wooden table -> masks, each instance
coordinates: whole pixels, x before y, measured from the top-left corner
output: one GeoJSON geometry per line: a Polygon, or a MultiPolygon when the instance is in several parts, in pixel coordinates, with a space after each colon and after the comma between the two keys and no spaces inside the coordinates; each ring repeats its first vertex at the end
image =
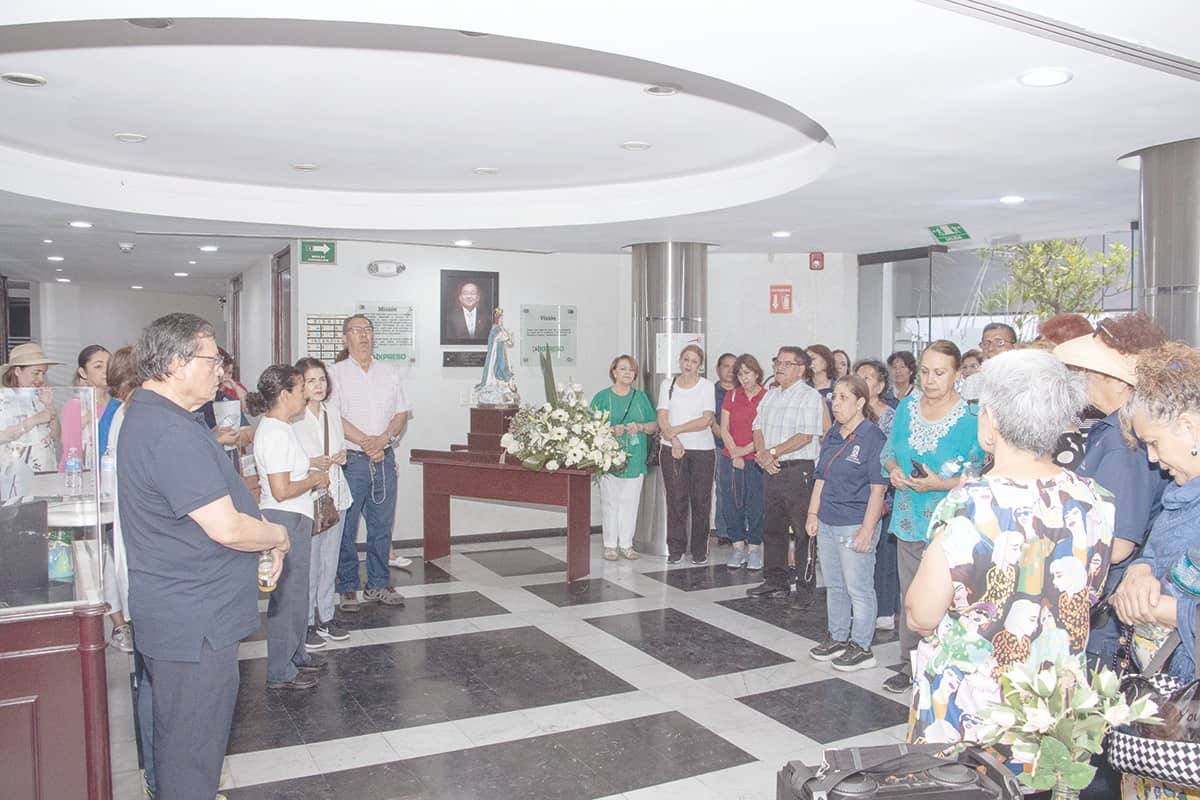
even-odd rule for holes
{"type": "Polygon", "coordinates": [[[450,497],[524,502],[563,506],[567,508],[567,581],[585,578],[590,572],[591,494],[591,474],[585,471],[562,469],[555,472],[537,472],[525,469],[512,460],[499,464],[500,452],[412,450],[410,462],[423,466],[423,537],[425,562],[450,555],[450,497]]]}

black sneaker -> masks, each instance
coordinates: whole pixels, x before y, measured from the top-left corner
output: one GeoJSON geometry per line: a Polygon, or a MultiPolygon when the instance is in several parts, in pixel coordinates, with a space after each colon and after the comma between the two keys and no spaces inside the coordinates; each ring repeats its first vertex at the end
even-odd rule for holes
{"type": "Polygon", "coordinates": [[[319,684],[319,679],[317,675],[311,673],[299,672],[291,681],[274,681],[268,680],[265,687],[270,690],[305,690],[314,688],[319,684]]]}
{"type": "Polygon", "coordinates": [[[332,622],[318,622],[315,628],[316,635],[324,640],[343,641],[348,639],[350,635],[348,631],[337,626],[332,622]]]}
{"type": "Polygon", "coordinates": [[[746,591],[747,596],[767,598],[767,597],[786,596],[789,591],[789,587],[785,584],[769,582],[764,583],[748,588],[746,591]]]}
{"type": "Polygon", "coordinates": [[[829,661],[833,660],[847,650],[848,644],[844,641],[835,641],[827,634],[822,642],[809,650],[810,655],[814,660],[823,661],[829,661]]]}
{"type": "Polygon", "coordinates": [[[718,546],[730,546],[732,542],[730,538],[724,537],[718,537],[717,542],[718,546]]]}
{"type": "Polygon", "coordinates": [[[883,684],[884,690],[895,694],[901,694],[910,690],[913,686],[913,682],[909,675],[904,672],[900,672],[887,679],[883,684]]]}
{"type": "Polygon", "coordinates": [[[698,559],[696,556],[692,556],[691,560],[692,566],[703,566],[708,564],[709,560],[707,555],[706,555],[698,559]]]}
{"type": "Polygon", "coordinates": [[[667,564],[671,565],[678,564],[682,561],[683,555],[681,552],[680,554],[668,555],[667,560],[667,564]]]}
{"type": "Polygon", "coordinates": [[[832,660],[832,665],[834,669],[847,672],[874,667],[877,662],[871,650],[865,650],[854,642],[850,642],[842,653],[832,660]]]}
{"type": "Polygon", "coordinates": [[[305,641],[305,649],[310,651],[322,648],[326,646],[326,642],[319,634],[319,630],[318,626],[308,626],[305,641]]]}

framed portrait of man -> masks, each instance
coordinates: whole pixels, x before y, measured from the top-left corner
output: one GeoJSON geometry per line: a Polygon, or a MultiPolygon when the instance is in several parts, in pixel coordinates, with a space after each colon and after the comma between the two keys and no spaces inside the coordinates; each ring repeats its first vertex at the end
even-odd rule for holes
{"type": "Polygon", "coordinates": [[[491,327],[493,310],[499,305],[499,272],[456,270],[442,270],[440,288],[441,324],[440,329],[442,345],[486,345],[491,327]]]}

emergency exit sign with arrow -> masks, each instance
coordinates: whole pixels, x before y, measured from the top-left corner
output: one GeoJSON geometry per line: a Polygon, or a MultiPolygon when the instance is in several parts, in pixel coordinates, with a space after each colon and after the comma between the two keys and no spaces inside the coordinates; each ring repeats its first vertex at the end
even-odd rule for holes
{"type": "Polygon", "coordinates": [[[300,245],[300,264],[336,264],[336,241],[301,240],[300,245]]]}

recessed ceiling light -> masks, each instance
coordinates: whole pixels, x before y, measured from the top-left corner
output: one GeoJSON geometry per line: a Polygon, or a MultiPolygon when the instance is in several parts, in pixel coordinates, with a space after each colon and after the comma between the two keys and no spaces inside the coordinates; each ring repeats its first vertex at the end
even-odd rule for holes
{"type": "Polygon", "coordinates": [[[457,240],[454,240],[453,245],[461,247],[469,247],[473,245],[473,241],[466,239],[461,239],[457,240]]]}
{"type": "Polygon", "coordinates": [[[190,265],[196,265],[197,263],[197,261],[193,260],[189,260],[188,263],[190,265]]]}
{"type": "Polygon", "coordinates": [[[292,164],[292,168],[297,171],[308,172],[320,170],[320,168],[317,164],[309,163],[298,163],[292,164]]]}
{"type": "Polygon", "coordinates": [[[131,285],[130,288],[134,290],[142,290],[144,287],[141,285],[131,285]]]}
{"type": "Polygon", "coordinates": [[[114,138],[120,142],[133,144],[134,143],[143,143],[148,137],[142,134],[129,132],[120,132],[114,134],[114,138]]]}
{"type": "Polygon", "coordinates": [[[47,260],[51,262],[63,262],[65,259],[61,256],[47,256],[47,260]]]}
{"type": "Polygon", "coordinates": [[[482,176],[489,176],[498,174],[501,169],[494,167],[477,167],[472,170],[474,174],[482,176]]]}
{"type": "Polygon", "coordinates": [[[662,97],[676,95],[679,91],[679,87],[672,84],[656,84],[644,88],[644,92],[653,96],[662,97]]]}
{"type": "Polygon", "coordinates": [[[219,247],[215,245],[205,245],[199,247],[199,250],[203,252],[217,252],[219,249],[219,247]]]}
{"type": "Polygon", "coordinates": [[[93,227],[92,223],[85,221],[72,221],[68,223],[70,227],[80,229],[89,229],[93,227]]]}
{"type": "Polygon", "coordinates": [[[50,239],[43,239],[43,243],[46,244],[52,244],[54,240],[50,239]]]}
{"type": "Polygon", "coordinates": [[[458,33],[464,37],[473,38],[480,38],[489,36],[490,34],[483,32],[474,31],[466,30],[459,30],[458,33]]]}
{"type": "Polygon", "coordinates": [[[790,231],[779,230],[771,233],[772,237],[777,238],[788,238],[792,235],[790,231]]]}
{"type": "Polygon", "coordinates": [[[175,272],[172,274],[176,277],[188,277],[190,273],[186,272],[175,272]]]}
{"type": "Polygon", "coordinates": [[[170,18],[132,18],[127,21],[134,26],[148,29],[161,30],[171,28],[174,24],[174,20],[170,18]]]}
{"type": "Polygon", "coordinates": [[[1025,201],[1024,197],[1016,195],[1007,195],[999,198],[999,202],[1006,205],[1016,205],[1021,204],[1025,201]]]}
{"type": "Polygon", "coordinates": [[[620,147],[628,151],[644,151],[651,148],[651,144],[644,141],[632,140],[621,143],[620,147]]]}
{"type": "Polygon", "coordinates": [[[1059,68],[1035,68],[1024,73],[1018,77],[1018,82],[1025,86],[1032,87],[1052,87],[1062,85],[1072,80],[1073,75],[1070,71],[1059,68]]]}
{"type": "Polygon", "coordinates": [[[55,272],[63,272],[64,270],[64,269],[60,267],[55,269],[55,272]]]}
{"type": "Polygon", "coordinates": [[[45,85],[48,81],[43,77],[35,74],[15,72],[0,73],[0,79],[12,85],[30,88],[37,88],[45,85]]]}
{"type": "Polygon", "coordinates": [[[56,277],[56,282],[63,283],[70,283],[71,281],[69,278],[61,277],[57,278],[56,277]]]}

